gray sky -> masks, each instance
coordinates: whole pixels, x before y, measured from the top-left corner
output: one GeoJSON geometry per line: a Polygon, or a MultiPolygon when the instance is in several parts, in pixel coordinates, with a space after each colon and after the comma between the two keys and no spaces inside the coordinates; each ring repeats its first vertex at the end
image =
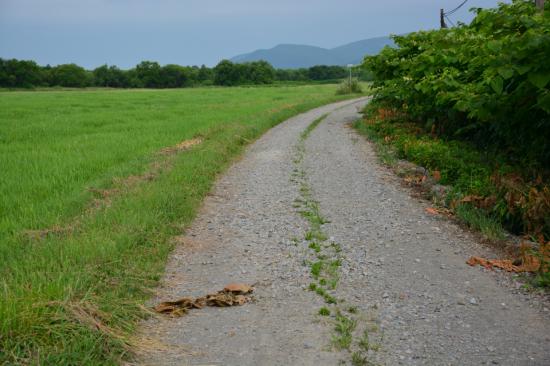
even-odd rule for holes
{"type": "MultiPolygon", "coordinates": [[[[199,64],[214,65],[220,60],[261,48],[270,48],[281,43],[307,44],[324,47],[333,47],[359,40],[383,35],[404,33],[416,30],[439,27],[439,8],[453,9],[463,0],[395,0],[391,1],[359,0],[127,0],[0,0],[0,58],[32,59],[42,64],[76,63],[91,69],[107,62],[127,69],[142,60],[154,60],[162,64],[173,63],[185,65],[199,64]]],[[[467,11],[471,7],[495,7],[498,0],[470,0],[463,8],[452,16],[453,21],[471,21],[472,15],[467,11]]]]}

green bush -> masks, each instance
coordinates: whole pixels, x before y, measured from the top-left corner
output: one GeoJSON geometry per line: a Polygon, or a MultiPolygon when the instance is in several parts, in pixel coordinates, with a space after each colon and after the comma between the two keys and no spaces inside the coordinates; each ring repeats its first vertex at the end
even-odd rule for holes
{"type": "Polygon", "coordinates": [[[537,11],[532,0],[515,0],[510,4],[501,3],[496,9],[476,9],[477,15],[470,25],[463,25],[449,29],[416,32],[405,36],[394,36],[396,48],[386,47],[379,55],[366,57],[363,67],[372,73],[377,89],[374,96],[375,101],[403,112],[422,128],[442,136],[470,141],[487,150],[504,152],[513,160],[535,170],[547,169],[550,165],[550,65],[547,61],[550,50],[550,6],[543,14],[537,11]]]}
{"type": "Polygon", "coordinates": [[[362,93],[362,89],[360,84],[358,80],[353,78],[350,82],[349,78],[348,80],[343,81],[338,88],[336,93],[339,95],[358,93],[362,93]]]}

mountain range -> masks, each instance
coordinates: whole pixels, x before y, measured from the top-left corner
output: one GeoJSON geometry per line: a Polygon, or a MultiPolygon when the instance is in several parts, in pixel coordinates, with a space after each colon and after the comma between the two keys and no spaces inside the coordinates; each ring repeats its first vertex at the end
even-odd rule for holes
{"type": "Polygon", "coordinates": [[[301,68],[306,68],[317,65],[338,65],[357,64],[361,62],[366,55],[370,55],[377,54],[385,45],[393,45],[393,41],[388,37],[378,37],[363,40],[351,43],[341,46],[329,49],[314,46],[291,44],[281,44],[269,49],[261,49],[249,53],[236,56],[231,59],[232,62],[240,63],[264,60],[268,62],[276,68],[288,69],[301,68]]]}

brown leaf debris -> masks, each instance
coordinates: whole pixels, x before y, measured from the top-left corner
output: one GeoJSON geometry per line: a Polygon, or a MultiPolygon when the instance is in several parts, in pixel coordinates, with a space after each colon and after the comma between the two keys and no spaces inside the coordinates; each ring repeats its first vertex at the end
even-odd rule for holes
{"type": "Polygon", "coordinates": [[[201,309],[206,306],[215,307],[226,307],[243,305],[251,300],[250,296],[246,296],[253,292],[253,287],[245,284],[239,284],[236,283],[228,285],[222,290],[214,294],[208,294],[205,296],[194,299],[192,298],[184,298],[174,301],[163,302],[154,307],[154,311],[158,313],[166,314],[177,317],[187,314],[188,311],[192,309],[201,309]]]}

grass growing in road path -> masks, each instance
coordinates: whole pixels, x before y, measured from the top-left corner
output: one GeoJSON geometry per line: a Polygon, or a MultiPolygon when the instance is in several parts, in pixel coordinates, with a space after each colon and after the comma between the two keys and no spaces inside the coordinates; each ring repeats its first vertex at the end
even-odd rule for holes
{"type": "MultiPolygon", "coordinates": [[[[302,166],[305,155],[305,141],[311,133],[328,115],[324,115],[314,121],[303,131],[295,148],[296,152],[294,159],[295,168],[291,180],[299,186],[300,197],[295,200],[295,207],[301,216],[309,222],[309,228],[304,237],[310,252],[310,256],[316,259],[304,261],[310,266],[310,272],[314,282],[310,283],[309,289],[324,299],[326,305],[319,309],[318,314],[324,317],[331,316],[333,327],[333,332],[331,342],[333,347],[338,350],[346,350],[350,356],[352,365],[370,365],[368,352],[375,349],[371,347],[365,348],[364,337],[354,343],[354,333],[360,321],[364,323],[361,315],[356,306],[349,306],[343,310],[341,306],[345,299],[338,299],[335,292],[339,282],[343,256],[340,244],[330,240],[321,226],[329,222],[321,215],[319,203],[314,198],[307,180],[306,172],[302,166]]],[[[342,360],[343,365],[347,362],[342,360]]]]}
{"type": "Polygon", "coordinates": [[[142,306],[159,279],[173,244],[169,239],[178,234],[193,218],[198,207],[219,173],[242,151],[244,146],[272,126],[299,112],[340,99],[334,96],[335,86],[252,88],[110,91],[16,92],[0,93],[0,264],[0,364],[39,364],[48,365],[71,364],[117,364],[129,354],[136,323],[145,315],[142,306]]]}
{"type": "Polygon", "coordinates": [[[356,328],[357,324],[357,320],[347,316],[338,311],[336,315],[335,330],[336,333],[333,337],[333,344],[339,349],[344,349],[349,350],[351,346],[353,338],[353,333],[356,328]]]}

